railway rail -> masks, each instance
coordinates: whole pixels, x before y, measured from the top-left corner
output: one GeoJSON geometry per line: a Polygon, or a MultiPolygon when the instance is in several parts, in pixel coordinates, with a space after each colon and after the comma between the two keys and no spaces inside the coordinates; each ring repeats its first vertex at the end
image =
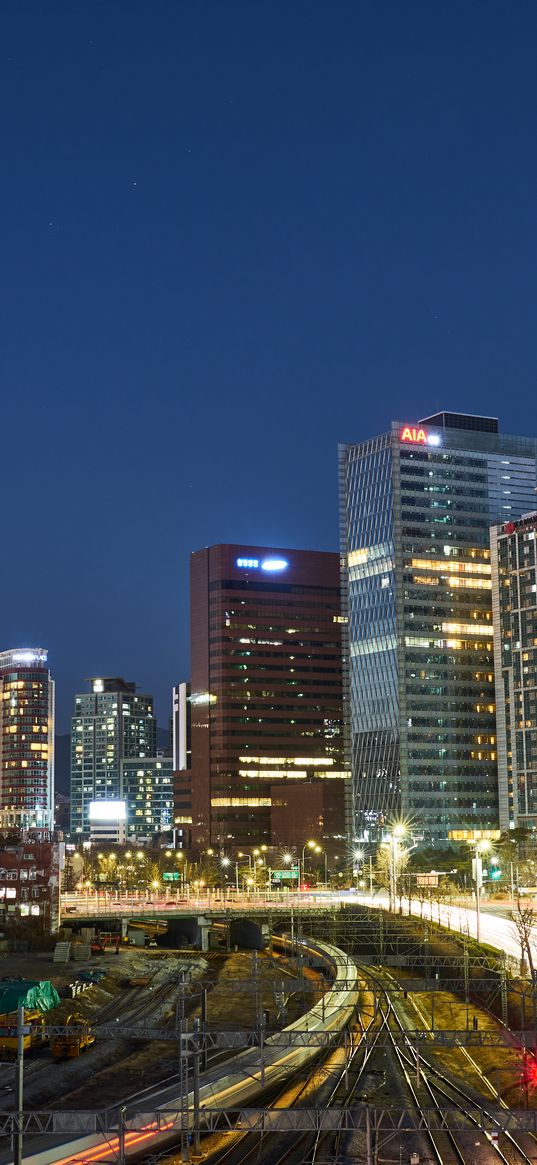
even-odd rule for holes
{"type": "MultiPolygon", "coordinates": [[[[38,1151],[27,1146],[23,1161],[29,1165],[89,1165],[102,1159],[103,1152],[111,1155],[118,1150],[120,1135],[124,1145],[124,1157],[130,1161],[142,1148],[145,1155],[180,1135],[184,1136],[193,1122],[194,1097],[192,1093],[178,1096],[176,1087],[162,1090],[151,1106],[151,1112],[157,1112],[157,1121],[149,1121],[142,1129],[128,1130],[129,1119],[135,1119],[140,1108],[125,1106],[124,1123],[127,1131],[115,1137],[104,1137],[100,1134],[59,1141],[38,1151]]],[[[282,1032],[263,1040],[262,1046],[241,1051],[228,1062],[226,1076],[218,1066],[201,1075],[199,1096],[200,1112],[204,1109],[238,1110],[246,1102],[273,1087],[284,1084],[300,1070],[313,1062],[319,1055],[319,1044],[298,1044],[282,1042],[282,1032]]],[[[359,989],[358,973],[354,961],[340,949],[324,942],[312,942],[300,939],[300,947],[304,955],[311,955],[330,969],[332,983],[322,1000],[303,1016],[283,1030],[283,1036],[296,1032],[325,1033],[336,1041],[340,1032],[347,1028],[354,1015],[359,989]]],[[[0,1152],[0,1163],[8,1161],[0,1152]]]]}
{"type": "MultiPolygon", "coordinates": [[[[426,1128],[426,1110],[432,1104],[445,1122],[445,1129],[426,1133],[436,1161],[441,1165],[474,1165],[481,1161],[489,1163],[493,1158],[507,1165],[534,1165],[536,1140],[531,1133],[513,1133],[508,1130],[494,1129],[494,1118],[491,1111],[491,1136],[476,1142],[476,1130],[482,1138],[482,1111],[488,1107],[476,1092],[457,1083],[432,1062],[425,1051],[428,1042],[414,1044],[410,1036],[402,1041],[397,1036],[408,1031],[403,1016],[393,1001],[394,978],[389,972],[362,968],[364,974],[374,986],[379,1006],[385,1020],[387,1029],[393,1034],[392,1049],[407,1089],[410,1093],[417,1111],[423,1115],[426,1128]],[[457,1110],[463,1118],[461,1132],[448,1127],[447,1112],[457,1110]]],[[[352,1145],[344,1145],[344,1152],[352,1145]]],[[[341,1149],[342,1137],[337,1148],[341,1149]]]]}

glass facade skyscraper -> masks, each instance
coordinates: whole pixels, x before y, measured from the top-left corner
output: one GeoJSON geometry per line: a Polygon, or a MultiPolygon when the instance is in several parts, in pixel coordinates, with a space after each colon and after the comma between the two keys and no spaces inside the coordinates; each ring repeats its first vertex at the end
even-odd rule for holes
{"type": "Polygon", "coordinates": [[[161,754],[154,757],[139,759],[124,759],[121,763],[121,798],[125,801],[127,808],[126,832],[129,837],[153,835],[172,831],[174,825],[173,816],[173,758],[161,754]]]}
{"type": "Polygon", "coordinates": [[[516,522],[512,521],[493,528],[491,535],[493,602],[498,750],[499,816],[502,830],[523,826],[536,828],[537,822],[537,516],[535,512],[516,522]]]}
{"type": "Polygon", "coordinates": [[[414,830],[432,840],[446,840],[450,829],[495,827],[498,815],[497,768],[491,587],[490,525],[514,519],[535,505],[536,441],[499,434],[497,419],[442,412],[417,423],[393,422],[389,433],[340,449],[340,503],[343,611],[347,618],[344,668],[348,754],[352,765],[356,834],[373,833],[399,813],[412,820],[414,830]]]}
{"type": "Polygon", "coordinates": [[[90,833],[89,811],[92,802],[102,801],[116,802],[122,799],[122,782],[121,763],[123,759],[156,757],[156,723],[151,696],[137,693],[135,684],[116,677],[91,679],[89,693],[76,695],[71,731],[71,831],[86,836],[90,833]]]}

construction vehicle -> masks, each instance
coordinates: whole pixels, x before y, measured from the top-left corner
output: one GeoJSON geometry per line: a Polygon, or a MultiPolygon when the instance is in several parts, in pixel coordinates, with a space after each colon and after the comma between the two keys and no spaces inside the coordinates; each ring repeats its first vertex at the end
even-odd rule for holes
{"type": "MultiPolygon", "coordinates": [[[[48,1041],[45,1032],[45,1017],[40,1010],[27,1010],[25,1012],[25,1030],[22,1038],[24,1054],[44,1045],[48,1041]]],[[[17,1026],[18,1020],[17,1011],[12,1013],[0,1015],[0,1061],[11,1061],[16,1057],[17,1049],[17,1026]]]]}
{"type": "Polygon", "coordinates": [[[47,1042],[45,1013],[59,1004],[59,994],[49,981],[26,980],[6,977],[0,981],[0,1060],[10,1061],[16,1056],[17,1044],[18,1008],[24,1006],[24,1030],[22,1038],[23,1048],[25,1053],[41,1047],[47,1042]]]}
{"type": "Polygon", "coordinates": [[[74,1013],[67,1017],[66,1028],[76,1028],[76,1030],[52,1036],[50,1040],[50,1049],[54,1058],[59,1059],[76,1058],[95,1042],[95,1035],[88,1022],[81,1015],[74,1013]]]}

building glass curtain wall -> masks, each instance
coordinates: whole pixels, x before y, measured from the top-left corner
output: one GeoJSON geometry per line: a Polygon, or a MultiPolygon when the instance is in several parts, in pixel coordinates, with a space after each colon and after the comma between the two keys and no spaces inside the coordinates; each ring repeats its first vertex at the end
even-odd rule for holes
{"type": "Polygon", "coordinates": [[[517,521],[492,528],[491,537],[497,718],[500,827],[505,830],[519,826],[535,828],[537,824],[537,560],[536,556],[537,512],[517,521]]]}
{"type": "Polygon", "coordinates": [[[358,446],[344,448],[341,457],[342,538],[343,553],[342,592],[348,623],[347,650],[343,659],[346,695],[347,742],[350,746],[355,800],[362,830],[371,828],[379,819],[386,820],[392,816],[399,804],[399,714],[397,662],[393,463],[390,435],[384,435],[358,446]]]}
{"type": "Polygon", "coordinates": [[[345,671],[348,743],[353,772],[355,827],[358,835],[381,826],[399,812],[414,819],[414,828],[430,839],[447,839],[448,830],[466,825],[484,829],[496,825],[498,810],[490,548],[489,526],[497,521],[515,518],[534,504],[536,443],[528,439],[499,435],[497,419],[441,413],[416,424],[393,423],[387,435],[340,449],[340,471],[343,602],[348,621],[345,671]]]}
{"type": "Polygon", "coordinates": [[[75,714],[72,719],[71,734],[71,831],[88,837],[90,831],[89,808],[91,803],[102,800],[117,801],[122,798],[121,777],[121,763],[123,759],[152,757],[156,756],[156,724],[151,696],[137,693],[135,684],[116,677],[90,679],[90,692],[75,696],[75,714]]]}
{"type": "Polygon", "coordinates": [[[173,827],[173,761],[171,757],[158,756],[153,758],[123,760],[121,765],[122,773],[122,796],[127,806],[127,835],[148,836],[171,831],[173,827]]]}

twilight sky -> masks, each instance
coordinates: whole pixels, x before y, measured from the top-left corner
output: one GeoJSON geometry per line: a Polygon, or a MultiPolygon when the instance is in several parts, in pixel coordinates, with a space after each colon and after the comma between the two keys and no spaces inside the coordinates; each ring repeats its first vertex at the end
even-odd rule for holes
{"type": "Polygon", "coordinates": [[[65,731],[74,693],[91,673],[122,674],[156,695],[160,723],[168,717],[170,684],[188,675],[188,558],[190,550],[218,541],[338,549],[336,445],[383,431],[392,417],[413,420],[438,408],[499,413],[503,431],[537,434],[536,371],[537,9],[534,0],[437,0],[53,0],[5,0],[0,13],[0,196],[3,549],[1,574],[2,646],[47,645],[57,682],[59,727],[65,731]]]}

